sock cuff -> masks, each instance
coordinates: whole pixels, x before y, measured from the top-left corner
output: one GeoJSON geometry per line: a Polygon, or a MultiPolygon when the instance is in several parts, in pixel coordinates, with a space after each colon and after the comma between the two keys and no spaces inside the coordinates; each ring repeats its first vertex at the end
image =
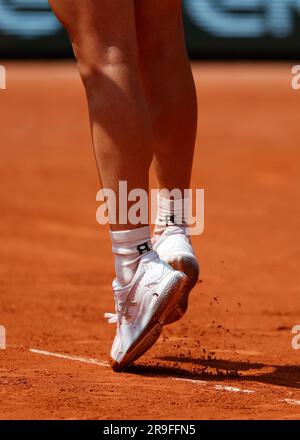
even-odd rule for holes
{"type": "Polygon", "coordinates": [[[137,254],[138,257],[146,254],[152,251],[152,243],[150,235],[150,226],[144,227],[131,230],[123,231],[112,231],[110,232],[112,243],[112,250],[114,254],[121,255],[125,256],[137,254]]]}
{"type": "Polygon", "coordinates": [[[110,231],[110,236],[113,243],[119,244],[123,244],[129,242],[137,242],[150,239],[151,234],[149,226],[145,226],[145,227],[122,231],[110,231]]]}
{"type": "Polygon", "coordinates": [[[182,225],[186,223],[185,220],[185,209],[189,208],[191,201],[191,197],[179,198],[177,199],[165,198],[158,194],[157,199],[157,204],[158,208],[157,210],[156,225],[161,226],[182,225]]]}

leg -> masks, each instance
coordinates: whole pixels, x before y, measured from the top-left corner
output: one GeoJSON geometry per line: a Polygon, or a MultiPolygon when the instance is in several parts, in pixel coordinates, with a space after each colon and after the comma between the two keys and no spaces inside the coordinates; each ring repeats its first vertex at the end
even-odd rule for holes
{"type": "MultiPolygon", "coordinates": [[[[77,60],[79,69],[87,94],[95,155],[103,187],[114,191],[117,203],[117,224],[111,224],[113,245],[117,275],[122,284],[127,284],[133,277],[139,261],[139,253],[136,246],[147,242],[146,250],[151,250],[150,233],[146,226],[140,232],[136,229],[146,225],[133,225],[125,217],[126,224],[119,224],[119,214],[124,212],[124,208],[118,204],[119,196],[119,181],[127,181],[128,191],[138,188],[148,191],[148,173],[153,155],[153,147],[151,121],[145,99],[139,71],[137,44],[133,0],[67,0],[50,0],[50,4],[59,19],[68,31],[77,60]]],[[[126,200],[121,202],[128,204],[126,200]]]]}
{"type": "MultiPolygon", "coordinates": [[[[148,190],[148,171],[153,155],[152,129],[139,72],[134,9],[132,0],[50,0],[51,6],[69,33],[87,94],[95,152],[103,185],[118,194],[120,180],[127,180],[129,190],[139,188],[148,190]]],[[[111,234],[115,256],[117,277],[113,284],[117,314],[107,314],[109,321],[117,323],[117,332],[111,353],[113,369],[119,371],[138,358],[156,342],[162,330],[162,325],[177,303],[187,280],[183,274],[172,269],[159,259],[156,253],[152,251],[149,227],[134,229],[129,223],[125,225],[115,225],[111,234]]]]}
{"type": "Polygon", "coordinates": [[[181,0],[135,0],[139,55],[144,87],[151,113],[155,139],[155,166],[160,188],[166,188],[170,190],[176,188],[182,189],[189,188],[191,175],[197,124],[197,102],[194,83],[190,65],[186,52],[182,19],[181,0]]]}
{"type": "MultiPolygon", "coordinates": [[[[153,155],[152,129],[139,72],[133,0],[50,0],[50,4],[56,14],[67,30],[70,36],[82,79],[85,87],[88,100],[94,148],[103,187],[112,189],[118,197],[119,182],[123,180],[128,181],[128,191],[137,188],[148,190],[148,172],[153,155]]],[[[127,225],[112,225],[113,230],[131,229],[138,227],[127,223],[127,225]]]]}
{"type": "MultiPolygon", "coordinates": [[[[154,133],[155,167],[160,189],[166,189],[170,191],[176,188],[181,190],[189,188],[191,176],[197,125],[197,100],[192,73],[185,46],[182,18],[181,0],[135,0],[139,56],[144,88],[151,113],[152,122],[154,133]]],[[[162,194],[158,199],[158,215],[156,221],[154,247],[161,259],[165,260],[176,269],[186,273],[188,280],[188,285],[175,310],[168,318],[165,323],[170,323],[179,319],[187,310],[189,294],[198,279],[199,273],[199,266],[190,242],[185,232],[185,224],[183,212],[183,201],[179,199],[176,206],[170,196],[162,194]]]]}

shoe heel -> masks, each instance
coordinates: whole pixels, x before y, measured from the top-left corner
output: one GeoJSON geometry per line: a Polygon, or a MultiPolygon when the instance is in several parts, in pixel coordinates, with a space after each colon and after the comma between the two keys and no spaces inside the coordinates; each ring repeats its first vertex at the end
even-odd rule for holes
{"type": "Polygon", "coordinates": [[[187,278],[187,283],[185,288],[175,308],[171,314],[166,318],[165,325],[169,325],[178,320],[185,314],[188,308],[189,294],[196,284],[199,278],[200,270],[199,265],[195,258],[190,257],[186,256],[180,256],[173,260],[168,262],[174,269],[181,272],[185,274],[187,278]]]}

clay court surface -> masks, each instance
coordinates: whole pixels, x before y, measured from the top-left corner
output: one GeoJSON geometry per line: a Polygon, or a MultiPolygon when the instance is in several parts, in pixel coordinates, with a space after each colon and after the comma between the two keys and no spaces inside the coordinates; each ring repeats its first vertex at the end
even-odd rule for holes
{"type": "Polygon", "coordinates": [[[205,189],[205,234],[193,239],[202,267],[201,280],[191,296],[189,313],[178,323],[165,329],[159,343],[124,374],[114,374],[106,364],[115,329],[104,321],[103,314],[114,310],[111,287],[114,272],[107,229],[96,224],[95,215],[98,205],[95,198],[99,186],[91,146],[84,92],[73,64],[27,64],[7,63],[7,90],[0,92],[0,136],[1,150],[0,173],[0,322],[7,330],[7,350],[0,350],[0,419],[21,419],[223,419],[300,418],[300,351],[292,350],[292,327],[300,322],[300,254],[299,115],[300,93],[291,89],[291,64],[193,64],[199,100],[200,121],[192,186],[205,189]]]}

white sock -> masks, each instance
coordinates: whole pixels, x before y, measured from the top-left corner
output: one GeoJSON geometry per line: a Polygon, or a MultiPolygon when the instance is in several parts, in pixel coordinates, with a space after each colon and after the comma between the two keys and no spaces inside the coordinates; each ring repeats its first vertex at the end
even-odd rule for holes
{"type": "Polygon", "coordinates": [[[146,227],[122,231],[112,231],[110,232],[112,243],[112,248],[115,258],[115,265],[116,275],[120,284],[125,287],[127,285],[132,281],[139,263],[140,258],[146,254],[152,251],[152,245],[150,235],[150,227],[146,225],[146,227]]]}
{"type": "Polygon", "coordinates": [[[186,224],[184,216],[184,207],[189,203],[188,199],[182,199],[182,198],[174,200],[175,199],[165,198],[158,194],[157,201],[157,206],[158,206],[156,219],[155,222],[154,236],[158,237],[165,231],[167,227],[172,226],[179,226],[186,227],[186,224]]]}

